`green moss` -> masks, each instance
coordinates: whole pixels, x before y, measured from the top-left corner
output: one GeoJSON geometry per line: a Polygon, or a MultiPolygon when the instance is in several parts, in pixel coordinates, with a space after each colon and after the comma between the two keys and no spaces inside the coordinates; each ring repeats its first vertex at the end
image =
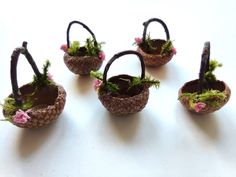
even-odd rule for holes
{"type": "Polygon", "coordinates": [[[216,60],[211,60],[209,63],[209,69],[205,74],[205,79],[209,82],[215,82],[217,79],[215,75],[213,73],[217,67],[222,67],[222,64],[217,62],[216,60]]]}
{"type": "MultiPolygon", "coordinates": [[[[108,90],[114,93],[116,93],[119,89],[119,87],[117,85],[110,82],[107,82],[107,86],[106,84],[108,90]]],[[[103,74],[101,72],[97,71],[91,71],[90,74],[90,76],[102,81],[103,79],[103,74]]]]}
{"type": "Polygon", "coordinates": [[[50,64],[49,60],[46,60],[45,64],[43,66],[43,74],[39,77],[38,78],[35,74],[33,77],[33,81],[30,83],[37,88],[41,88],[52,84],[54,83],[53,81],[48,79],[48,68],[49,68],[51,64],[50,64]]]}
{"type": "Polygon", "coordinates": [[[73,41],[70,47],[69,49],[68,47],[68,53],[73,56],[77,55],[77,52],[80,47],[80,45],[79,41],[73,41]]]}
{"type": "Polygon", "coordinates": [[[85,50],[84,52],[83,50],[81,54],[80,47],[81,49],[80,42],[78,41],[73,41],[69,49],[68,50],[69,55],[74,56],[84,55],[89,56],[98,56],[100,51],[101,51],[102,45],[103,44],[105,43],[97,43],[97,45],[95,45],[95,40],[90,38],[87,38],[85,42],[85,45],[83,46],[85,49],[85,50]]]}
{"type": "Polygon", "coordinates": [[[101,51],[101,47],[103,43],[97,43],[97,45],[94,44],[95,40],[94,42],[94,39],[90,40],[92,39],[88,38],[87,37],[85,47],[87,50],[87,55],[92,56],[98,56],[99,52],[101,51]]]}
{"type": "Polygon", "coordinates": [[[24,100],[23,104],[19,106],[17,104],[16,106],[15,100],[14,98],[8,97],[4,100],[4,104],[2,106],[5,113],[5,115],[8,115],[5,118],[6,121],[10,121],[10,122],[12,121],[12,117],[15,113],[16,111],[20,109],[24,111],[25,111],[31,108],[32,106],[32,102],[30,98],[30,96],[28,97],[24,100]]]}
{"type": "MultiPolygon", "coordinates": [[[[145,84],[149,86],[153,86],[157,88],[159,87],[160,83],[158,80],[154,79],[153,79],[150,77],[146,77],[142,79],[139,77],[133,77],[132,80],[126,79],[121,79],[127,81],[129,84],[129,89],[130,89],[136,86],[143,85],[145,84]]],[[[113,93],[118,91],[119,89],[119,88],[116,84],[109,82],[107,82],[106,86],[109,91],[113,92],[113,93]]],[[[90,74],[90,76],[97,78],[97,79],[102,81],[103,79],[103,74],[101,72],[97,71],[91,71],[90,74]]]]}
{"type": "Polygon", "coordinates": [[[192,107],[193,108],[196,103],[201,102],[205,103],[206,104],[215,107],[221,106],[220,105],[226,98],[226,94],[218,90],[214,90],[210,89],[212,90],[205,90],[201,93],[200,94],[196,92],[192,93],[184,93],[178,98],[181,100],[187,100],[189,103],[190,107],[192,107]]]}
{"type": "Polygon", "coordinates": [[[160,52],[161,55],[170,53],[172,51],[173,45],[171,40],[167,40],[163,46],[162,47],[161,54],[160,52]]]}
{"type": "MultiPolygon", "coordinates": [[[[158,47],[154,47],[152,43],[152,38],[151,40],[150,34],[148,34],[144,42],[143,40],[139,45],[139,46],[145,50],[156,50],[157,48],[158,47]]],[[[160,54],[162,55],[171,53],[172,52],[173,44],[171,40],[167,40],[162,47],[161,50],[160,54]]],[[[135,43],[134,43],[134,44],[138,45],[135,43]]]]}

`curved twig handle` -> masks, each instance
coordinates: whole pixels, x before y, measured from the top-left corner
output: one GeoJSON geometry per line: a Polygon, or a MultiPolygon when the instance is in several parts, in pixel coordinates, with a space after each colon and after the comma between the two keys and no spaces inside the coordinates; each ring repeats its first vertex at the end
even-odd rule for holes
{"type": "Polygon", "coordinates": [[[106,84],[107,82],[107,73],[111,65],[114,61],[120,57],[124,56],[125,55],[133,54],[137,56],[138,56],[139,59],[141,64],[141,78],[142,80],[145,76],[145,66],[142,55],[139,53],[135,51],[129,50],[121,52],[120,52],[114,55],[108,62],[104,70],[103,77],[103,83],[106,84]]]}
{"type": "Polygon", "coordinates": [[[165,31],[166,35],[166,40],[169,40],[170,38],[169,29],[168,31],[167,25],[160,19],[156,18],[152,18],[147,21],[143,23],[144,27],[143,36],[142,41],[144,42],[146,40],[146,36],[147,28],[150,23],[156,21],[154,22],[159,22],[163,27],[165,31]]]}
{"type": "Polygon", "coordinates": [[[204,46],[201,58],[201,63],[199,77],[199,83],[198,87],[199,87],[198,91],[201,93],[202,92],[204,88],[205,78],[205,73],[209,70],[210,54],[210,42],[206,42],[205,41],[204,46]]]}
{"type": "Polygon", "coordinates": [[[85,28],[92,36],[94,40],[94,45],[97,46],[98,45],[96,39],[95,35],[94,34],[89,28],[88,26],[87,26],[83,23],[79,21],[73,21],[69,23],[67,30],[67,47],[70,48],[70,41],[69,37],[70,29],[73,24],[79,24],[85,28]]]}
{"type": "Polygon", "coordinates": [[[39,71],[36,64],[33,59],[30,53],[28,52],[27,47],[27,42],[24,41],[22,45],[22,47],[16,48],[13,52],[11,56],[11,72],[10,70],[11,78],[11,82],[12,86],[13,96],[17,105],[19,106],[22,105],[22,99],[20,91],[18,86],[17,77],[17,66],[19,55],[22,54],[25,56],[32,68],[37,78],[38,76],[38,78],[42,77],[42,75],[39,71]]]}

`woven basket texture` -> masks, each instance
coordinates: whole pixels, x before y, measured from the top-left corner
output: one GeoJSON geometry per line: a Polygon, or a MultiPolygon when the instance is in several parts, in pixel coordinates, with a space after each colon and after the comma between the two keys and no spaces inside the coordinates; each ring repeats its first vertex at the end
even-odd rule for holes
{"type": "Polygon", "coordinates": [[[120,94],[113,94],[107,90],[103,84],[100,86],[98,96],[99,99],[106,109],[110,112],[117,115],[125,115],[139,112],[140,111],[146,106],[149,96],[149,91],[148,87],[144,86],[140,86],[136,88],[135,89],[132,93],[126,94],[124,93],[127,88],[127,84],[125,84],[123,80],[120,80],[120,78],[131,79],[132,76],[126,75],[120,75],[112,77],[107,81],[117,84],[121,89],[120,94]]]}
{"type": "Polygon", "coordinates": [[[100,68],[102,64],[102,60],[96,56],[71,56],[67,53],[65,53],[64,56],[64,61],[66,65],[70,71],[76,74],[83,75],[89,75],[91,70],[97,71],[96,70],[100,69],[100,68]]]}

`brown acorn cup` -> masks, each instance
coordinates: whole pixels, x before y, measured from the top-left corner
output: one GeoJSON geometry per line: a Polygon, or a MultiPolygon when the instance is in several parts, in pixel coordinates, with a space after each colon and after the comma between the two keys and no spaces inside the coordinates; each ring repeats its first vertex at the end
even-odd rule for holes
{"type": "Polygon", "coordinates": [[[166,24],[160,19],[156,18],[153,18],[143,23],[144,27],[144,28],[142,40],[143,43],[146,39],[146,34],[148,25],[152,22],[159,22],[163,27],[165,31],[166,35],[166,40],[158,39],[153,39],[150,41],[152,46],[156,49],[154,49],[148,48],[144,46],[145,47],[138,47],[137,50],[143,57],[145,65],[148,66],[152,67],[156,67],[161,66],[169,62],[172,58],[174,54],[172,53],[164,55],[161,55],[162,46],[164,45],[166,41],[170,39],[169,31],[166,24]]]}
{"type": "Polygon", "coordinates": [[[136,55],[139,59],[141,64],[141,78],[142,80],[145,76],[145,67],[142,56],[137,52],[135,51],[127,50],[129,51],[124,51],[116,54],[110,59],[105,68],[103,75],[103,82],[99,88],[98,97],[101,102],[108,111],[114,114],[119,115],[125,115],[135,113],[140,111],[144,108],[147,103],[149,96],[149,86],[145,85],[137,86],[131,89],[127,89],[129,88],[129,84],[127,83],[134,77],[132,76],[123,74],[121,75],[114,76],[108,79],[108,81],[113,83],[117,85],[119,89],[118,93],[112,93],[108,91],[106,87],[107,81],[107,73],[112,63],[117,59],[122,56],[132,54],[136,55]]]}
{"type": "MultiPolygon", "coordinates": [[[[12,54],[11,59],[11,76],[12,92],[14,92],[7,97],[15,98],[15,103],[19,106],[21,106],[28,96],[32,94],[32,105],[33,105],[31,109],[27,110],[27,113],[30,118],[26,123],[16,123],[12,121],[13,124],[19,127],[24,128],[37,128],[42,127],[50,123],[58,118],[64,107],[66,100],[66,93],[63,87],[59,85],[54,84],[46,86],[41,88],[37,88],[30,83],[23,86],[19,88],[17,80],[17,72],[16,72],[19,55],[22,54],[25,56],[32,68],[37,78],[41,78],[42,76],[37,67],[31,55],[27,49],[27,43],[24,41],[22,47],[15,49],[12,54]]],[[[5,117],[10,116],[3,109],[3,113],[5,117]]]]}
{"type": "Polygon", "coordinates": [[[199,74],[199,79],[194,80],[187,82],[180,88],[178,93],[179,97],[179,98],[185,93],[192,93],[196,92],[201,93],[204,89],[208,89],[218,90],[226,95],[226,97],[223,101],[221,100],[215,100],[219,102],[218,106],[214,106],[207,104],[206,105],[203,109],[198,112],[196,112],[190,107],[188,99],[179,99],[180,101],[189,111],[200,114],[205,114],[214,112],[224,106],[228,101],[230,97],[231,93],[230,89],[226,83],[222,81],[217,80],[216,82],[210,83],[206,81],[204,76],[207,71],[209,70],[210,50],[210,43],[206,42],[204,45],[201,61],[200,73],[199,74]]]}
{"type": "MultiPolygon", "coordinates": [[[[65,52],[64,57],[64,63],[65,63],[69,70],[75,74],[84,75],[89,75],[92,70],[96,71],[100,68],[102,64],[102,60],[97,56],[72,56],[65,52]]],[[[94,45],[97,46],[98,44],[96,40],[96,38],[94,34],[86,25],[81,22],[77,21],[73,21],[69,23],[67,30],[67,48],[70,48],[70,42],[69,37],[70,29],[73,24],[79,24],[83,26],[92,36],[94,40],[94,45]]],[[[80,47],[81,52],[85,51],[86,50],[85,47],[80,47]]]]}

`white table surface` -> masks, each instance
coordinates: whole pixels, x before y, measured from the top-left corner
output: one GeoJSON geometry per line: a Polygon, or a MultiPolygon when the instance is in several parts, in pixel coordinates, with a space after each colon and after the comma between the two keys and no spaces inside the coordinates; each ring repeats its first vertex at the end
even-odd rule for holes
{"type": "MultiPolygon", "coordinates": [[[[63,85],[67,92],[67,101],[63,112],[58,120],[49,126],[35,130],[29,130],[21,129],[7,122],[0,122],[0,177],[158,177],[231,177],[236,175],[236,113],[235,109],[236,99],[234,92],[236,88],[235,77],[236,6],[236,0],[213,0],[207,1],[203,0],[191,1],[184,0],[174,1],[147,0],[143,1],[133,0],[105,1],[80,0],[54,1],[43,0],[39,1],[22,0],[18,1],[8,0],[1,4],[0,17],[0,79],[1,83],[0,92],[1,103],[11,91],[10,76],[10,56],[14,48],[20,46],[23,41],[28,41],[28,48],[40,69],[46,59],[50,59],[52,65],[50,69],[55,81],[63,85]],[[115,117],[107,112],[98,99],[93,87],[94,79],[78,77],[69,71],[63,61],[63,52],[59,49],[61,44],[66,43],[66,29],[69,22],[73,20],[79,20],[88,25],[96,35],[98,41],[106,42],[103,48],[106,54],[105,62],[100,70],[102,71],[106,63],[114,54],[123,50],[134,49],[133,43],[135,37],[141,37],[143,29],[142,23],[152,17],[160,18],[165,21],[169,29],[171,38],[177,50],[177,55],[166,65],[160,68],[146,70],[146,74],[153,76],[161,81],[161,87],[157,90],[151,87],[149,101],[145,108],[139,113],[122,118],[115,117]],[[220,111],[204,116],[197,116],[190,113],[178,102],[177,97],[178,89],[186,82],[198,77],[202,49],[205,41],[211,41],[211,58],[216,59],[225,65],[216,71],[218,79],[223,80],[230,86],[232,93],[230,100],[220,111]]],[[[141,72],[137,58],[130,56],[115,62],[109,75],[123,73],[137,75],[141,72]]],[[[20,85],[31,81],[33,73],[26,60],[21,57],[18,66],[18,78],[20,85]]],[[[83,41],[89,34],[81,27],[75,25],[71,32],[71,39],[83,41]]],[[[152,23],[148,29],[152,37],[165,38],[164,31],[160,25],[152,23]]]]}

